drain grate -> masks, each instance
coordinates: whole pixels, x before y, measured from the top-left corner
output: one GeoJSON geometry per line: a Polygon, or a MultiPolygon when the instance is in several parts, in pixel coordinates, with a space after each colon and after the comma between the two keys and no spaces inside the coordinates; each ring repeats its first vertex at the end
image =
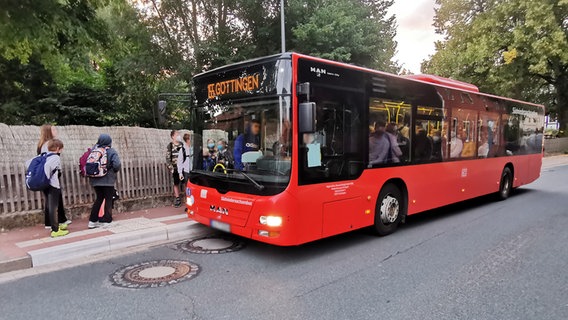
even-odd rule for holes
{"type": "Polygon", "coordinates": [[[198,265],[187,261],[169,260],[155,260],[132,265],[124,267],[116,271],[109,277],[112,284],[119,287],[137,289],[162,287],[175,284],[192,278],[197,275],[200,269],[198,265]]]}
{"type": "Polygon", "coordinates": [[[199,238],[186,242],[179,243],[176,247],[180,250],[192,253],[205,254],[219,254],[237,251],[242,249],[246,246],[244,242],[232,236],[228,235],[212,235],[208,236],[199,238]]]}

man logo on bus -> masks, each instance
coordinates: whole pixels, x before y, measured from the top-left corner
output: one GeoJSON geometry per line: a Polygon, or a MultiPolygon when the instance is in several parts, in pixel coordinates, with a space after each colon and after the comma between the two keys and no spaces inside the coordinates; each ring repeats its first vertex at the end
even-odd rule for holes
{"type": "Polygon", "coordinates": [[[226,208],[221,207],[213,205],[210,205],[210,211],[224,215],[228,215],[228,209],[226,208]]]}
{"type": "Polygon", "coordinates": [[[327,70],[325,69],[318,68],[314,67],[310,67],[310,72],[318,74],[317,75],[317,77],[321,77],[322,74],[325,75],[327,74],[327,70]]]}

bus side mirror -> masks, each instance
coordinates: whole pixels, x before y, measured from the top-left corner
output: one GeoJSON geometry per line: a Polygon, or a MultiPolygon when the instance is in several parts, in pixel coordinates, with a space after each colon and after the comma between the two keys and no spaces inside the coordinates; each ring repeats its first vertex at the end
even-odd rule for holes
{"type": "Polygon", "coordinates": [[[316,131],[316,103],[312,102],[299,103],[299,121],[298,125],[300,134],[305,133],[312,133],[316,131]]]}

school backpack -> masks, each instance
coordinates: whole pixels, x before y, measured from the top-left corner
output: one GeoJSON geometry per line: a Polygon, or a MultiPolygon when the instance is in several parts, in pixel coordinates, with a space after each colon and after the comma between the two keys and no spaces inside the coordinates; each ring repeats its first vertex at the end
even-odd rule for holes
{"type": "Polygon", "coordinates": [[[88,157],[86,161],[85,170],[86,176],[91,177],[102,177],[106,175],[108,171],[107,164],[108,161],[107,154],[108,147],[101,147],[97,145],[92,148],[88,157]]]}
{"type": "Polygon", "coordinates": [[[87,148],[87,151],[80,157],[79,162],[79,172],[81,176],[85,177],[87,176],[86,172],[86,168],[87,160],[90,154],[92,149],[91,148],[87,148]]]}
{"type": "Polygon", "coordinates": [[[47,158],[56,154],[50,153],[48,154],[44,153],[37,156],[30,160],[26,173],[25,182],[28,189],[32,191],[40,191],[44,190],[50,186],[50,181],[51,177],[56,171],[55,169],[48,177],[45,172],[45,167],[47,158]]]}

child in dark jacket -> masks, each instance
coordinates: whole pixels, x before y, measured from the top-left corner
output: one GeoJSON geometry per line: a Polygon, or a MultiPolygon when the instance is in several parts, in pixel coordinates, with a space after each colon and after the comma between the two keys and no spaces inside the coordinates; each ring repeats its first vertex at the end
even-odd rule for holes
{"type": "Polygon", "coordinates": [[[121,162],[118,154],[115,149],[112,148],[112,138],[107,134],[101,134],[97,142],[96,148],[106,148],[107,160],[107,174],[101,177],[90,177],[90,184],[94,187],[96,194],[96,198],[91,211],[88,227],[90,229],[96,228],[100,226],[106,226],[112,222],[112,208],[115,183],[116,183],[117,175],[121,168],[121,162]],[[104,199],[105,204],[103,217],[99,218],[98,214],[102,205],[104,199]]]}

